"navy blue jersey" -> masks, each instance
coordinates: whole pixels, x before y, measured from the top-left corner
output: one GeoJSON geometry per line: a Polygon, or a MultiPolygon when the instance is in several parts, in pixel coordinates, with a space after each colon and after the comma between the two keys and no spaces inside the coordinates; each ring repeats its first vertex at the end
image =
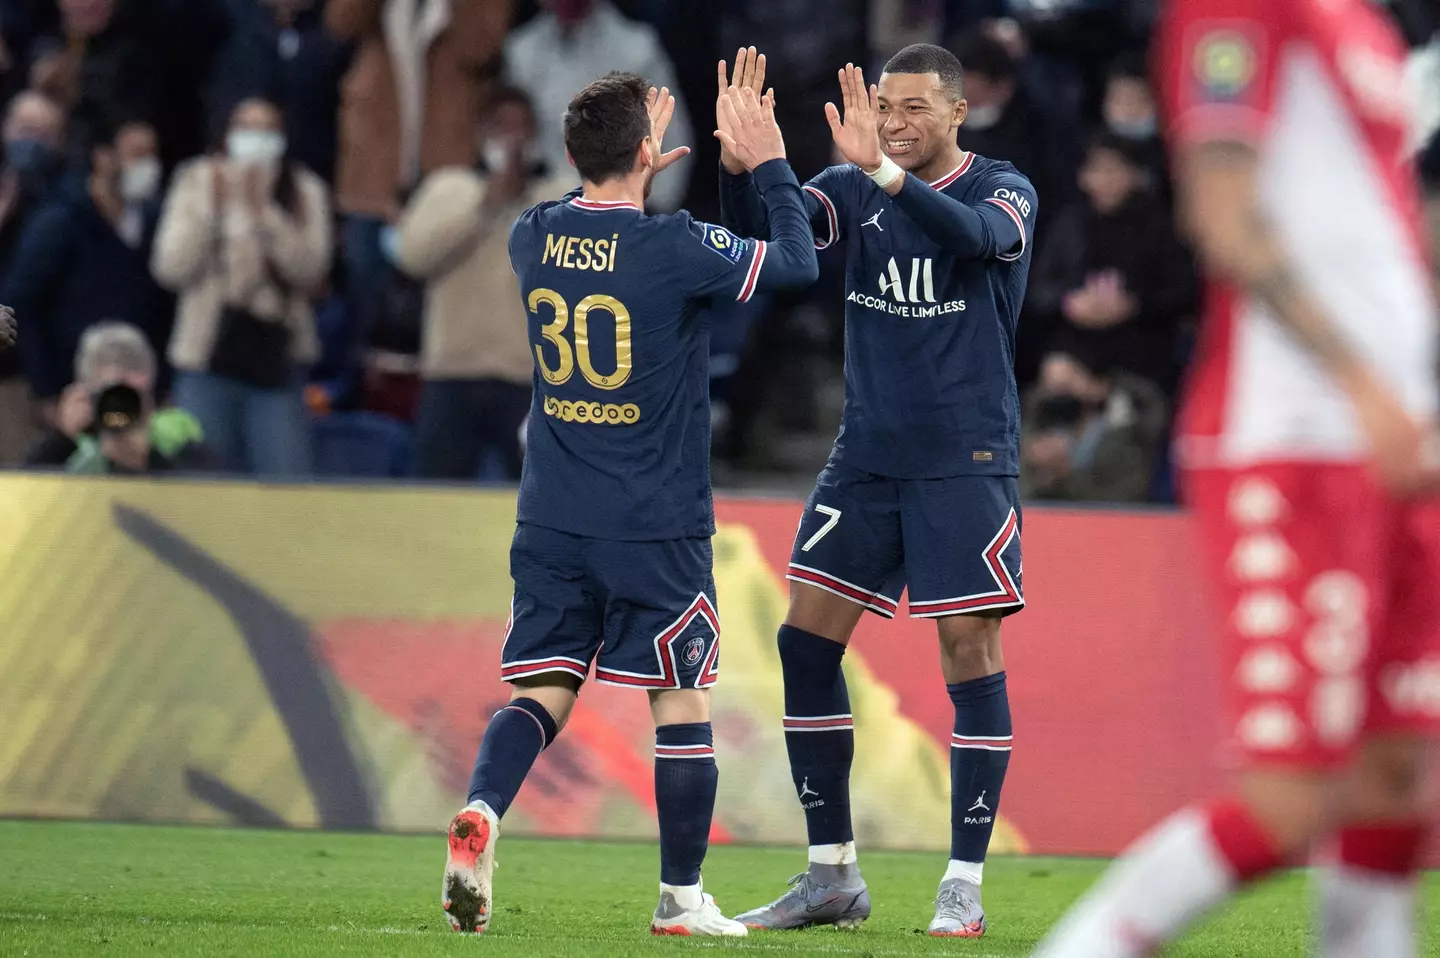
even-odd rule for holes
{"type": "MultiPolygon", "coordinates": [[[[890,197],[853,164],[828,168],[804,186],[818,248],[846,241],[846,393],[842,423],[832,457],[864,472],[895,478],[938,478],[967,475],[1018,475],[1019,401],[1013,368],[1015,336],[1031,258],[1031,233],[1038,204],[1032,185],[1012,165],[967,153],[960,167],[930,185],[910,176],[898,196],[890,197]]],[[[728,177],[727,219],[746,220],[757,216],[743,177],[728,177]]]]}
{"type": "Polygon", "coordinates": [[[794,174],[782,160],[757,169],[775,242],[742,239],[722,227],[695,222],[686,212],[651,217],[628,203],[592,203],[575,194],[528,209],[513,225],[508,249],[529,314],[528,329],[537,364],[518,509],[518,521],[601,539],[644,541],[711,535],[714,529],[709,476],[710,432],[707,305],[713,297],[747,300],[756,290],[813,283],[816,268],[807,216],[794,174]]]}

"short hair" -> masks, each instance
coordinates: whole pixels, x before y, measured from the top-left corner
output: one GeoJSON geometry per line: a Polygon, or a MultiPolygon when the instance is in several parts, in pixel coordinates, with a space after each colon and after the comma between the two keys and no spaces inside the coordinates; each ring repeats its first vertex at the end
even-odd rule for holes
{"type": "Polygon", "coordinates": [[[590,83],[571,100],[563,119],[564,144],[582,180],[598,184],[631,173],[634,167],[636,151],[651,132],[646,100],[650,86],[647,80],[633,73],[613,72],[590,83]]]}
{"type": "Polygon", "coordinates": [[[963,97],[963,72],[960,60],[951,51],[933,44],[920,43],[907,46],[892,56],[882,71],[889,74],[936,74],[943,90],[954,101],[963,97]]]}
{"type": "Polygon", "coordinates": [[[75,360],[75,380],[80,383],[89,383],[102,369],[117,368],[126,372],[142,375],[153,380],[157,371],[157,360],[153,349],[143,333],[133,325],[117,321],[106,321],[87,328],[81,337],[75,360]]]}
{"type": "Polygon", "coordinates": [[[1101,129],[1092,134],[1086,144],[1086,156],[1101,151],[1111,153],[1117,156],[1128,165],[1140,172],[1148,172],[1149,166],[1140,144],[1105,129],[1101,129]]]}
{"type": "Polygon", "coordinates": [[[1016,65],[1008,50],[995,38],[979,29],[962,35],[954,41],[955,54],[964,65],[965,70],[996,81],[1005,81],[1013,79],[1016,73],[1016,65]]]}

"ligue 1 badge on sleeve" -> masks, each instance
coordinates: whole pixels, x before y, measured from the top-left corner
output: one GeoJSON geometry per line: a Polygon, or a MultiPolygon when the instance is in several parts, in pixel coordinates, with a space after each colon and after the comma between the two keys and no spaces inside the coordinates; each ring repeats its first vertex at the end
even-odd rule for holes
{"type": "Polygon", "coordinates": [[[1216,29],[1204,34],[1196,45],[1194,60],[1195,73],[1206,99],[1216,102],[1233,102],[1241,98],[1250,88],[1255,79],[1257,67],[1257,55],[1254,43],[1243,33],[1233,29],[1216,29]]]}
{"type": "Polygon", "coordinates": [[[705,246],[734,263],[738,263],[740,259],[744,254],[744,244],[738,237],[723,227],[714,225],[704,225],[703,242],[705,246]]]}

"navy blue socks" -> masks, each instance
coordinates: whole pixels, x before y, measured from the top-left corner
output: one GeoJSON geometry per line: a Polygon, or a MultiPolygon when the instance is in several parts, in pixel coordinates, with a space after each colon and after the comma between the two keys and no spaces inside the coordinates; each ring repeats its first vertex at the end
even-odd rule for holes
{"type": "Polygon", "coordinates": [[[553,717],[539,702],[528,698],[517,698],[496,713],[486,728],[475,762],[468,795],[468,802],[484,801],[498,816],[503,817],[540,752],[554,740],[557,730],[553,717]]]}
{"type": "MultiPolygon", "coordinates": [[[[845,650],[844,645],[785,624],[778,632],[778,645],[784,680],[784,729],[793,782],[805,814],[812,861],[838,865],[848,861],[828,861],[830,854],[816,847],[854,843],[850,811],[849,778],[854,755],[853,719],[841,665],[845,650]]],[[[851,847],[843,857],[853,862],[854,851],[851,847]]]]}
{"type": "Polygon", "coordinates": [[[707,850],[717,788],[718,772],[714,756],[712,725],[707,722],[665,725],[656,728],[655,791],[661,850],[661,883],[674,886],[689,886],[699,883],[701,867],[707,850]]]}
{"type": "Polygon", "coordinates": [[[994,827],[1012,747],[1012,730],[1005,672],[946,687],[956,712],[951,752],[952,819],[951,871],[956,871],[957,864],[977,866],[972,869],[960,868],[958,875],[978,883],[994,827]]]}

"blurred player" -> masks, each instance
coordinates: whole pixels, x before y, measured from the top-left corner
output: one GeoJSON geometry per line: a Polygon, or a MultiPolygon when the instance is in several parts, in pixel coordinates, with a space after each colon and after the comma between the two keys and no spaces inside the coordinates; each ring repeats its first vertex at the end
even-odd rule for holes
{"type": "Polygon", "coordinates": [[[761,189],[770,242],[747,240],[679,214],[649,217],[642,211],[653,176],[689,150],[661,151],[661,141],[675,105],[667,90],[655,95],[637,75],[612,74],[589,85],[572,100],[564,119],[565,144],[584,186],[562,201],[542,203],[521,215],[510,234],[510,258],[531,315],[529,327],[536,360],[535,388],[511,559],[515,591],[500,675],[513,685],[511,702],[490,721],[479,749],[466,807],[451,823],[442,903],[457,930],[484,932],[493,914],[491,878],[500,822],[537,756],[563,728],[593,663],[596,681],[648,691],[656,728],[655,785],[661,849],[661,894],[651,927],[657,935],[745,935],[746,927],[724,917],[701,888],[700,869],[708,844],[717,780],[707,691],[717,680],[719,643],[710,540],[714,530],[709,473],[708,302],[813,283],[818,269],[803,201],[772,112],[752,94],[727,99],[726,147],[750,169],[761,189]]]}
{"type": "MultiPolygon", "coordinates": [[[[777,640],[785,684],[784,727],[794,783],[808,822],[809,866],[781,899],[738,917],[752,928],[794,928],[823,923],[852,928],[868,917],[871,903],[858,867],[849,807],[849,776],[854,750],[853,722],[841,661],[853,631],[866,608],[889,619],[908,584],[911,616],[937,619],[943,677],[956,714],[951,751],[951,853],[928,932],[938,936],[979,937],[986,929],[979,885],[1010,755],[1012,732],[1000,638],[1002,617],[1022,609],[1017,392],[1013,369],[1016,324],[1026,287],[1037,199],[1029,182],[1010,165],[961,151],[955,139],[966,113],[960,62],[940,46],[905,47],[887,63],[877,89],[852,65],[840,72],[843,111],[826,105],[834,142],[849,164],[828,168],[804,187],[817,248],[847,241],[845,406],[840,434],[805,509],[788,568],[791,605],[777,640]]],[[[738,157],[723,155],[722,203],[728,225],[746,233],[763,230],[763,206],[738,157]]],[[[742,50],[730,85],[721,66],[721,103],[732,89],[763,88],[764,58],[742,50]]]]}
{"type": "Polygon", "coordinates": [[[1161,53],[1183,213],[1213,277],[1203,344],[1182,423],[1180,449],[1223,628],[1234,743],[1246,763],[1236,798],[1183,810],[1138,842],[1038,952],[1048,958],[1113,958],[1149,954],[1236,890],[1283,864],[1301,862],[1317,840],[1334,836],[1331,864],[1321,872],[1320,952],[1331,958],[1413,956],[1414,878],[1427,820],[1420,785],[1423,720],[1436,718],[1435,679],[1440,673],[1440,514],[1435,505],[1405,498],[1425,480],[1424,437],[1436,409],[1436,313],[1421,235],[1418,183],[1405,154],[1407,111],[1401,90],[1404,50],[1381,11],[1364,0],[1173,0],[1166,12],[1161,53]]]}

